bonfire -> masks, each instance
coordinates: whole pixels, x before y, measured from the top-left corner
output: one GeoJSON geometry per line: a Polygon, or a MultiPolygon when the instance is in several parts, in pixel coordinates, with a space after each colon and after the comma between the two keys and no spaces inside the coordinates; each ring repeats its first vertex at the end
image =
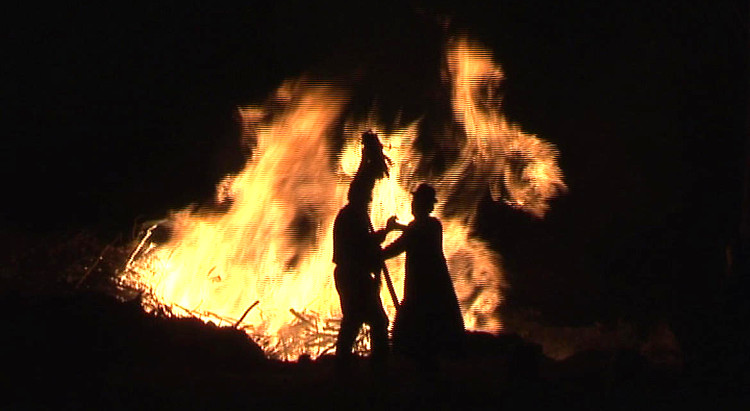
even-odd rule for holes
{"type": "MultiPolygon", "coordinates": [[[[484,195],[543,219],[551,199],[566,190],[554,145],[509,122],[502,112],[502,97],[498,91],[505,76],[488,49],[466,37],[456,37],[445,43],[443,77],[453,117],[444,119],[445,131],[457,138],[440,142],[437,147],[455,153],[438,173],[432,165],[434,157],[419,150],[420,120],[394,127],[378,123],[376,112],[364,119],[346,117],[353,90],[343,89],[335,79],[303,77],[284,82],[263,105],[238,107],[244,140],[254,149],[243,170],[218,182],[213,207],[190,206],[170,213],[168,217],[145,228],[119,278],[121,285],[142,292],[146,311],[160,310],[176,316],[191,316],[243,329],[272,357],[291,360],[305,354],[314,357],[330,352],[336,337],[340,313],[338,297],[333,284],[332,227],[336,213],[346,202],[346,191],[360,160],[360,136],[364,130],[375,130],[384,145],[386,155],[393,160],[390,177],[379,181],[374,189],[371,216],[375,227],[382,227],[388,217],[396,213],[405,224],[409,217],[409,192],[423,181],[436,188],[439,201],[434,212],[444,223],[444,250],[467,329],[498,334],[504,327],[500,312],[506,285],[501,256],[473,234],[477,207],[484,195]]],[[[403,256],[387,262],[399,299],[403,286],[403,256]]],[[[382,297],[391,320],[395,314],[394,302],[384,289],[382,297]]],[[[358,340],[360,351],[369,348],[365,333],[358,340]]]]}

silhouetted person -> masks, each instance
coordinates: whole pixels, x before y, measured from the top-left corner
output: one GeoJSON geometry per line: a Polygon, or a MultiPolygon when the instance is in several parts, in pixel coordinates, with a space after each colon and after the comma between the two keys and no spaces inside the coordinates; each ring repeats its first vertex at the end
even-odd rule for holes
{"type": "Polygon", "coordinates": [[[386,233],[394,228],[395,218],[389,219],[389,226],[374,233],[368,212],[375,181],[387,174],[386,158],[382,153],[382,146],[374,133],[368,132],[363,135],[363,155],[360,167],[351,184],[348,193],[348,204],[339,211],[334,223],[334,241],[333,260],[336,265],[334,276],[336,288],[339,295],[343,317],[336,344],[336,353],[339,364],[344,366],[351,358],[353,344],[361,326],[365,323],[370,326],[372,349],[372,358],[374,362],[383,362],[387,356],[389,349],[387,330],[388,320],[379,296],[382,261],[380,243],[385,239],[386,233]]]}
{"type": "Polygon", "coordinates": [[[393,330],[393,351],[412,357],[422,366],[433,368],[439,356],[451,356],[463,354],[464,345],[464,325],[459,306],[442,248],[442,225],[437,218],[430,216],[436,201],[435,190],[427,184],[421,184],[414,193],[411,207],[414,220],[407,226],[401,226],[404,231],[402,235],[383,250],[383,258],[394,257],[402,252],[406,252],[404,296],[396,317],[393,330]]]}

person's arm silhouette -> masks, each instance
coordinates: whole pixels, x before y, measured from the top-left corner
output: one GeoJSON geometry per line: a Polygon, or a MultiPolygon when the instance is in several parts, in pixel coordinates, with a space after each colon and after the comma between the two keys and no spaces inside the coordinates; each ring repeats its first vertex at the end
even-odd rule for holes
{"type": "Polygon", "coordinates": [[[408,247],[410,235],[409,230],[409,226],[405,226],[396,222],[394,218],[393,223],[398,225],[397,229],[404,230],[400,237],[384,248],[382,252],[383,258],[385,260],[396,256],[406,251],[407,247],[408,247]]]}

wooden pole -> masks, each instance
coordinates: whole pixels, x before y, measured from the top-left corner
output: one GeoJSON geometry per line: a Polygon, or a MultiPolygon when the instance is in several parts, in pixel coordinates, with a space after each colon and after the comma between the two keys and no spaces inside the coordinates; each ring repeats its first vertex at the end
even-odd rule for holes
{"type": "Polygon", "coordinates": [[[382,272],[386,282],[387,287],[393,301],[394,307],[398,312],[400,305],[390,275],[384,260],[382,263],[382,272]]]}

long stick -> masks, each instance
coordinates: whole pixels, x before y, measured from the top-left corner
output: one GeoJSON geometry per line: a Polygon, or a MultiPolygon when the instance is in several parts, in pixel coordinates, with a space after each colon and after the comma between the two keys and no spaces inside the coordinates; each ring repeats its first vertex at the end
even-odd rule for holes
{"type": "MultiPolygon", "coordinates": [[[[400,305],[391,279],[389,273],[387,266],[384,260],[381,260],[381,267],[384,278],[385,278],[387,287],[392,299],[395,308],[397,312],[400,305]]],[[[374,233],[374,229],[371,221],[368,221],[370,231],[374,233]]]]}
{"type": "Polygon", "coordinates": [[[385,279],[387,287],[392,299],[394,304],[394,308],[398,311],[399,307],[399,302],[387,267],[384,261],[382,263],[382,272],[385,279]]]}
{"type": "Polygon", "coordinates": [[[248,307],[237,322],[232,326],[235,328],[237,328],[242,321],[243,321],[245,317],[249,312],[249,311],[257,305],[259,304],[259,300],[256,300],[253,304],[248,307]]]}

